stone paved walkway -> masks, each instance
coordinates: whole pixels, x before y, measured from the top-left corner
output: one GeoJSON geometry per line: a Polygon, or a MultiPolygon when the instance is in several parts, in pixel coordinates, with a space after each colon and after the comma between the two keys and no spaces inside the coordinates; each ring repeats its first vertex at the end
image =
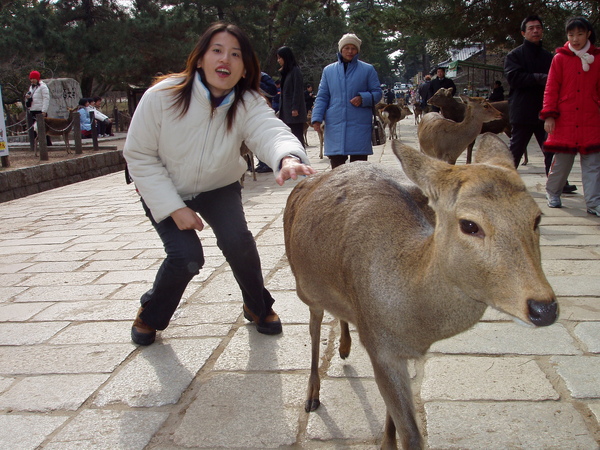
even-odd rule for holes
{"type": "MultiPolygon", "coordinates": [[[[259,246],[266,282],[277,301],[276,308],[284,323],[284,333],[276,338],[259,334],[242,317],[240,293],[210,230],[201,232],[207,264],[190,285],[170,327],[147,349],[130,343],[130,327],[141,295],[150,285],[163,256],[161,243],[144,215],[133,187],[125,184],[122,172],[0,204],[0,449],[119,449],[254,448],[359,449],[378,448],[386,412],[365,353],[356,340],[351,356],[343,362],[336,353],[338,328],[332,317],[327,318],[322,337],[322,407],[315,413],[305,414],[303,404],[309,369],[308,309],[295,295],[293,278],[286,262],[282,229],[283,207],[294,182],[278,187],[270,174],[258,174],[258,182],[247,178],[243,196],[248,220],[259,246]]],[[[541,241],[544,269],[558,296],[561,310],[559,323],[539,330],[522,327],[490,310],[474,328],[454,338],[436,343],[426,357],[411,365],[419,422],[428,448],[495,449],[598,449],[600,436],[600,219],[585,213],[578,162],[569,179],[580,188],[576,195],[564,196],[564,209],[549,209],[545,204],[543,162],[537,144],[530,144],[530,164],[518,169],[544,214],[541,241]]],[[[309,132],[309,154],[317,170],[328,170],[327,160],[319,160],[315,132],[309,132]]],[[[412,115],[400,123],[400,134],[407,143],[417,145],[412,115]]],[[[372,160],[388,165],[397,164],[388,144],[376,148],[372,160]]]]}

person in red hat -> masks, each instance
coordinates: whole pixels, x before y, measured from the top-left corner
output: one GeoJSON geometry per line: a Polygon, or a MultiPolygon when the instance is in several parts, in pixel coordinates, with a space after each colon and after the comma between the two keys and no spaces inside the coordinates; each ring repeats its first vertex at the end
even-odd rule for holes
{"type": "MultiPolygon", "coordinates": [[[[48,86],[42,81],[40,72],[34,70],[30,73],[29,77],[31,85],[25,96],[26,100],[26,105],[28,112],[32,117],[34,124],[35,122],[35,118],[37,114],[42,113],[46,118],[50,100],[50,95],[48,86]]],[[[47,141],[47,145],[52,145],[51,141],[49,136],[46,136],[47,141]]]]}

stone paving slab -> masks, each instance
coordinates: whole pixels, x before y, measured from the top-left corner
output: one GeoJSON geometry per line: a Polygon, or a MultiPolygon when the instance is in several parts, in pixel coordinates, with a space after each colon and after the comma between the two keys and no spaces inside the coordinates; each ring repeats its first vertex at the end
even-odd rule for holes
{"type": "Polygon", "coordinates": [[[442,449],[458,448],[479,449],[505,449],[510,448],[533,449],[575,449],[588,450],[597,448],[597,444],[587,431],[584,421],[572,405],[553,402],[499,402],[497,403],[435,402],[426,404],[428,442],[429,448],[442,449]]]}
{"type": "Polygon", "coordinates": [[[151,346],[136,354],[99,392],[93,403],[97,406],[102,407],[115,404],[123,403],[131,407],[151,407],[177,403],[182,393],[189,385],[197,373],[219,344],[221,339],[185,339],[164,342],[163,345],[151,346]]]}
{"type": "Polygon", "coordinates": [[[463,401],[476,400],[540,401],[545,400],[559,400],[559,395],[538,365],[529,357],[504,358],[500,359],[492,357],[445,357],[430,357],[425,364],[425,373],[421,388],[421,397],[424,401],[443,400],[463,401]]]}
{"type": "Polygon", "coordinates": [[[469,330],[451,338],[436,342],[431,346],[430,351],[434,353],[443,353],[506,354],[536,355],[558,354],[572,355],[581,353],[574,340],[561,324],[555,324],[551,327],[541,328],[532,328],[513,323],[480,323],[469,330]]]}
{"type": "Polygon", "coordinates": [[[288,374],[216,373],[196,390],[195,398],[187,410],[181,423],[174,432],[173,440],[176,445],[183,447],[195,447],[199,445],[206,448],[275,448],[295,444],[298,432],[298,417],[303,414],[303,400],[305,388],[305,376],[288,374]]]}
{"type": "Polygon", "coordinates": [[[556,356],[551,358],[551,363],[555,365],[558,373],[564,380],[571,394],[575,398],[589,398],[600,399],[600,359],[592,356],[573,357],[565,356],[556,356]]]}
{"type": "Polygon", "coordinates": [[[0,409],[8,409],[12,411],[26,412],[75,411],[111,376],[107,374],[73,374],[71,375],[45,375],[28,377],[18,382],[8,390],[0,395],[0,409]]]}
{"type": "Polygon", "coordinates": [[[168,412],[137,411],[87,410],[82,412],[54,436],[50,438],[44,449],[60,450],[71,450],[120,449],[143,450],[168,417],[168,412]]]}
{"type": "MultiPolygon", "coordinates": [[[[147,290],[164,256],[161,243],[141,208],[138,196],[118,173],[0,204],[0,362],[0,430],[0,448],[36,449],[125,448],[177,450],[192,448],[229,448],[378,449],[383,430],[385,407],[374,380],[371,364],[353,326],[351,355],[343,361],[338,354],[340,326],[326,313],[320,341],[321,407],[309,415],[303,410],[310,366],[309,310],[296,295],[283,244],[283,207],[295,181],[277,187],[271,174],[258,174],[256,183],[247,176],[243,196],[249,226],[257,239],[265,282],[276,300],[275,307],[285,327],[282,336],[263,336],[243,318],[240,291],[209,227],[200,233],[207,264],[188,287],[169,327],[146,349],[130,343],[130,327],[142,294],[147,290]]],[[[435,344],[424,358],[408,362],[418,421],[427,448],[600,448],[600,413],[598,329],[600,322],[600,220],[586,214],[581,193],[564,199],[567,207],[557,211],[546,207],[542,156],[536,144],[531,144],[531,164],[518,170],[542,211],[541,248],[544,269],[558,296],[561,314],[558,324],[538,330],[514,324],[509,316],[489,307],[478,325],[459,336],[435,344]]],[[[310,131],[308,152],[317,171],[328,170],[328,161],[318,159],[314,132],[310,131]]],[[[371,160],[398,167],[388,144],[377,147],[371,160]]],[[[402,123],[402,138],[416,147],[416,129],[410,120],[402,123]]],[[[569,178],[582,190],[580,169],[576,163],[569,178]]]]}

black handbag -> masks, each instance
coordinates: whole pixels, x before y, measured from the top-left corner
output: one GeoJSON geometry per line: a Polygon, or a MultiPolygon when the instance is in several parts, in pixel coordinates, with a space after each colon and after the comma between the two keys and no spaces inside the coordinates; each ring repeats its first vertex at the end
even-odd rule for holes
{"type": "Polygon", "coordinates": [[[382,122],[378,115],[377,115],[374,103],[374,98],[372,94],[371,95],[373,100],[372,105],[373,120],[372,121],[372,133],[371,140],[373,146],[385,144],[386,140],[386,136],[384,127],[382,122]]]}

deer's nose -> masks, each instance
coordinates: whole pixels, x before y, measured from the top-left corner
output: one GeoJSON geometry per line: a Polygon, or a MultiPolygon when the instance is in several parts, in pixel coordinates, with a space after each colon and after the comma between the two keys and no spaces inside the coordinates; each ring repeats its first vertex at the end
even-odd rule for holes
{"type": "Polygon", "coordinates": [[[530,299],[528,300],[529,318],[532,324],[536,326],[547,326],[552,324],[556,321],[558,314],[558,305],[556,301],[548,302],[541,302],[530,299]]]}

